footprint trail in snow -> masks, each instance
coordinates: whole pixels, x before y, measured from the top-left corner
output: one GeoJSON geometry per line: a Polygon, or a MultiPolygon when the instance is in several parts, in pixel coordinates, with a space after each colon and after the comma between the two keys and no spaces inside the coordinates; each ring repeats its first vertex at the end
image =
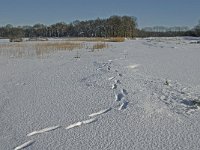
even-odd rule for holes
{"type": "Polygon", "coordinates": [[[73,128],[78,127],[82,125],[82,122],[79,122],[72,124],[66,127],[65,129],[68,129],[66,130],[73,128]]]}
{"type": "Polygon", "coordinates": [[[83,124],[89,124],[97,121],[99,119],[95,118],[91,118],[93,119],[90,119],[82,121],[83,124]]]}
{"type": "Polygon", "coordinates": [[[47,132],[60,128],[60,126],[55,126],[53,127],[44,128],[44,129],[38,131],[34,131],[26,135],[28,136],[32,136],[37,134],[41,134],[42,133],[47,132]]]}
{"type": "MultiPolygon", "coordinates": [[[[121,89],[121,93],[115,94],[115,100],[117,101],[121,101],[123,98],[123,101],[121,105],[118,105],[118,110],[122,110],[126,108],[128,104],[128,102],[126,101],[124,96],[128,94],[126,90],[125,89],[121,89]]],[[[95,118],[91,118],[91,119],[80,121],[72,124],[66,127],[65,129],[68,130],[76,127],[80,127],[80,126],[89,124],[97,121],[99,119],[95,118]]],[[[40,134],[51,131],[55,130],[61,127],[62,126],[55,126],[51,127],[45,128],[44,129],[36,131],[30,132],[32,133],[27,134],[28,137],[35,135],[40,134]]],[[[97,112],[90,114],[89,117],[93,117],[101,115],[108,112],[112,109],[110,106],[109,108],[101,110],[97,112]]],[[[14,150],[20,150],[25,148],[31,145],[36,141],[33,140],[31,140],[21,145],[16,147],[14,150]]],[[[117,84],[121,84],[120,80],[118,80],[116,79],[112,85],[112,89],[117,89],[117,84]]],[[[104,63],[101,67],[100,65],[99,68],[97,70],[103,69],[107,64],[108,63],[104,63]]],[[[108,78],[108,80],[112,80],[117,77],[115,76],[108,78]]],[[[111,70],[111,66],[107,66],[107,70],[109,71],[111,70]]],[[[117,74],[119,75],[117,76],[122,77],[122,74],[120,73],[117,74]]],[[[96,63],[94,64],[98,65],[100,64],[96,63]]],[[[115,72],[118,72],[116,69],[115,72]]],[[[110,63],[112,62],[111,60],[110,63]]]]}
{"type": "Polygon", "coordinates": [[[126,108],[128,104],[128,102],[127,101],[123,101],[123,102],[120,106],[118,110],[121,110],[126,109],[126,108]]]}
{"type": "Polygon", "coordinates": [[[128,95],[128,93],[125,89],[121,89],[121,93],[124,95],[128,95]]]}
{"type": "Polygon", "coordinates": [[[121,101],[121,99],[125,96],[121,93],[117,93],[119,94],[115,93],[115,101],[121,101]]]}
{"type": "Polygon", "coordinates": [[[33,140],[31,140],[21,145],[16,147],[14,150],[20,150],[25,148],[31,145],[36,141],[33,140]]]}
{"type": "Polygon", "coordinates": [[[114,83],[112,86],[112,89],[116,89],[117,87],[116,83],[115,85],[114,83]]]}
{"type": "Polygon", "coordinates": [[[90,114],[89,117],[93,117],[96,116],[109,112],[112,108],[111,107],[107,109],[101,110],[98,112],[90,114]]]}
{"type": "Polygon", "coordinates": [[[72,124],[65,128],[65,129],[69,130],[68,129],[76,128],[74,127],[79,127],[85,124],[89,124],[97,121],[99,119],[95,118],[91,118],[93,119],[90,119],[82,121],[72,124]]]}

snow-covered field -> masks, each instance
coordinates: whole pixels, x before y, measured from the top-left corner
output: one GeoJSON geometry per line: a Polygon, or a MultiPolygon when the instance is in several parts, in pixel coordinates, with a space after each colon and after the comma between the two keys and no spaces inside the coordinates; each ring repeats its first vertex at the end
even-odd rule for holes
{"type": "MultiPolygon", "coordinates": [[[[39,150],[129,150],[135,149],[139,150],[143,149],[148,150],[200,150],[200,110],[196,103],[200,98],[200,44],[195,43],[195,39],[183,38],[177,37],[175,38],[152,38],[132,40],[127,40],[121,43],[108,43],[109,47],[101,50],[92,52],[88,49],[82,49],[70,51],[62,51],[46,54],[49,56],[40,58],[33,54],[35,50],[31,50],[25,55],[19,55],[22,57],[15,57],[10,50],[8,54],[0,50],[0,150],[7,150],[16,149],[39,150]],[[80,58],[76,57],[77,53],[80,58]]],[[[5,39],[0,44],[7,42],[5,39]]]]}

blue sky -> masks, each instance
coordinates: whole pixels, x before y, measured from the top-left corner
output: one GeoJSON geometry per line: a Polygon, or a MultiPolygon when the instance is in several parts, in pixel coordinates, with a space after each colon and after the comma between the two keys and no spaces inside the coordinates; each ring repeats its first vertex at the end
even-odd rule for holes
{"type": "Polygon", "coordinates": [[[102,18],[106,18],[113,15],[123,15],[136,16],[139,28],[150,26],[155,26],[159,25],[164,26],[187,26],[192,27],[196,25],[200,19],[200,0],[0,0],[0,27],[7,24],[20,25],[32,25],[38,23],[48,24],[47,25],[62,21],[68,23],[77,20],[82,20],[95,19],[98,17],[102,18]]]}

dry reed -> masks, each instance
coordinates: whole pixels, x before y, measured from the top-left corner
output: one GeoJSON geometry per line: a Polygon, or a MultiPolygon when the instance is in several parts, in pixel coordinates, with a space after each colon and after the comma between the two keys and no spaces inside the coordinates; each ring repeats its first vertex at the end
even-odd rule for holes
{"type": "Polygon", "coordinates": [[[94,52],[96,50],[105,49],[103,48],[108,48],[108,43],[107,45],[104,41],[104,43],[97,43],[92,46],[91,51],[94,52]]]}
{"type": "Polygon", "coordinates": [[[81,43],[81,42],[60,41],[52,41],[44,42],[38,41],[36,42],[30,42],[12,43],[8,43],[0,44],[0,54],[4,55],[3,54],[12,56],[17,57],[29,56],[29,54],[33,55],[34,51],[36,55],[39,56],[39,57],[52,52],[70,50],[83,48],[83,46],[81,43]]]}

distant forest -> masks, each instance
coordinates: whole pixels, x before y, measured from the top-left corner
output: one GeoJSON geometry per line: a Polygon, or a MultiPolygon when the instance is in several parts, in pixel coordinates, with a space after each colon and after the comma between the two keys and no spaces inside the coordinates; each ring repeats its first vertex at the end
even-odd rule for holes
{"type": "Polygon", "coordinates": [[[25,37],[29,38],[34,37],[127,37],[131,38],[138,37],[156,37],[163,36],[161,37],[174,36],[200,36],[200,23],[190,30],[186,27],[175,27],[173,28],[157,27],[138,29],[136,17],[128,16],[112,16],[106,19],[102,19],[98,18],[94,20],[81,21],[77,20],[73,22],[68,24],[63,22],[55,23],[57,24],[47,25],[41,24],[39,23],[32,26],[22,26],[14,27],[13,25],[9,24],[0,28],[0,38],[20,38],[25,37]]]}

